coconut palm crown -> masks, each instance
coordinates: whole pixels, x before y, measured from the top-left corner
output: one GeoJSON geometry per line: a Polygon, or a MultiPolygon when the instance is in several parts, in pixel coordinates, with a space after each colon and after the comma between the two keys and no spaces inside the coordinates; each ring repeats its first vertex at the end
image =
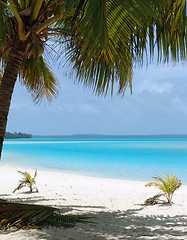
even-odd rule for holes
{"type": "MultiPolygon", "coordinates": [[[[186,58],[186,0],[151,0],[149,1],[137,0],[34,0],[0,0],[0,65],[0,111],[0,157],[2,149],[11,99],[15,83],[18,76],[20,80],[32,94],[36,102],[40,102],[44,95],[48,100],[57,95],[59,84],[43,54],[53,48],[54,43],[57,43],[60,54],[65,51],[66,58],[77,73],[77,81],[82,83],[87,87],[91,87],[94,93],[99,94],[106,94],[109,89],[112,95],[115,81],[119,83],[118,92],[124,93],[127,87],[132,91],[132,83],[133,67],[138,63],[142,63],[144,58],[149,52],[145,49],[149,48],[150,57],[154,56],[155,43],[157,51],[158,61],[164,60],[182,60],[186,58]]],[[[55,52],[53,50],[48,56],[55,52]]]]}

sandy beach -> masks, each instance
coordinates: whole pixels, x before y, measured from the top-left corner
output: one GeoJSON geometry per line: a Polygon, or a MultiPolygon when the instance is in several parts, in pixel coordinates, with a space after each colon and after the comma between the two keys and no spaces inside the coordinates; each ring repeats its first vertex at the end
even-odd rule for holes
{"type": "Polygon", "coordinates": [[[17,186],[21,176],[16,170],[27,171],[34,174],[34,169],[26,169],[1,165],[0,168],[0,198],[17,202],[25,203],[42,204],[57,207],[65,214],[69,213],[84,214],[92,218],[92,223],[78,223],[74,228],[45,228],[41,230],[16,230],[0,231],[0,240],[21,240],[25,239],[30,240],[38,239],[58,240],[63,239],[76,240],[105,240],[130,239],[134,240],[139,239],[156,239],[160,240],[165,239],[187,239],[187,186],[183,184],[180,189],[175,192],[173,199],[174,204],[170,205],[157,205],[144,207],[142,205],[146,199],[153,196],[159,192],[153,187],[145,187],[145,182],[101,178],[97,178],[51,171],[38,171],[38,175],[36,181],[39,193],[28,193],[28,188],[24,188],[16,193],[11,193],[17,186]]]}

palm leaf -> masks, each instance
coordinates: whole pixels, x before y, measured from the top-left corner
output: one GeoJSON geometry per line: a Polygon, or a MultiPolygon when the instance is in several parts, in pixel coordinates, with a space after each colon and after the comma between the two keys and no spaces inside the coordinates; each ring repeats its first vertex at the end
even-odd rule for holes
{"type": "Polygon", "coordinates": [[[0,201],[0,229],[5,229],[13,227],[20,229],[20,228],[24,229],[35,228],[40,228],[43,226],[54,226],[59,227],[63,226],[66,227],[70,227],[74,226],[77,222],[87,222],[88,218],[84,216],[74,215],[64,215],[64,216],[59,213],[59,209],[52,207],[45,206],[39,205],[26,204],[14,203],[4,201],[0,201]]]}
{"type": "Polygon", "coordinates": [[[83,6],[85,12],[80,21],[77,25],[75,37],[73,44],[70,44],[67,56],[69,60],[73,63],[73,67],[77,70],[77,76],[80,82],[83,82],[85,86],[92,88],[94,92],[101,94],[106,93],[109,88],[113,89],[114,80],[114,76],[119,77],[120,81],[120,88],[123,89],[128,83],[128,79],[131,80],[132,70],[132,56],[131,52],[132,48],[129,41],[130,30],[127,26],[127,24],[121,25],[120,29],[114,24],[113,20],[114,18],[119,26],[127,17],[127,11],[123,11],[125,6],[119,5],[117,9],[111,4],[106,5],[106,1],[87,1],[83,6]],[[116,33],[119,29],[121,34],[122,32],[123,38],[119,39],[116,35],[116,33]]]}
{"type": "Polygon", "coordinates": [[[15,23],[10,12],[4,4],[0,2],[0,30],[1,28],[0,35],[0,51],[3,51],[5,47],[6,46],[9,39],[10,34],[11,36],[11,32],[13,29],[13,24],[15,23]]]}
{"type": "Polygon", "coordinates": [[[169,62],[170,60],[175,61],[185,60],[186,58],[186,36],[187,38],[186,31],[186,0],[180,0],[178,1],[170,1],[168,2],[170,3],[165,6],[164,10],[161,11],[163,16],[160,21],[156,21],[156,34],[157,38],[158,54],[158,59],[160,62],[163,58],[169,62]]]}
{"type": "Polygon", "coordinates": [[[142,64],[147,55],[148,41],[149,38],[150,59],[152,59],[155,53],[155,49],[158,49],[158,61],[167,60],[174,60],[184,59],[186,55],[186,16],[185,12],[186,0],[173,1],[165,0],[150,0],[148,5],[147,1],[133,0],[128,0],[124,1],[120,0],[103,0],[99,1],[91,0],[80,0],[73,19],[74,27],[70,43],[67,47],[67,58],[72,64],[77,73],[78,81],[83,83],[87,87],[91,87],[95,93],[101,94],[106,93],[110,88],[111,94],[113,90],[114,79],[119,82],[119,92],[124,93],[128,85],[132,91],[132,82],[133,68],[136,63],[142,64]]]}
{"type": "Polygon", "coordinates": [[[59,83],[55,76],[53,74],[48,64],[43,58],[42,56],[37,58],[37,60],[32,57],[29,59],[27,59],[23,62],[21,71],[20,72],[20,82],[27,86],[28,91],[32,93],[35,102],[41,102],[42,98],[45,96],[47,100],[51,101],[52,97],[56,97],[58,93],[59,83]]]}
{"type": "Polygon", "coordinates": [[[1,69],[0,72],[0,83],[1,85],[1,80],[3,75],[3,71],[1,69]]]}
{"type": "Polygon", "coordinates": [[[37,170],[35,170],[34,179],[36,178],[37,174],[37,170]]]}

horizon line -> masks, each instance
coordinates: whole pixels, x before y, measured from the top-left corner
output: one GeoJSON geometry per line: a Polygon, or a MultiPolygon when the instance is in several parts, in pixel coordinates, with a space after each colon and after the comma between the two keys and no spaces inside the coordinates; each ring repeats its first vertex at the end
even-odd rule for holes
{"type": "Polygon", "coordinates": [[[128,135],[122,134],[65,134],[67,135],[59,134],[52,134],[48,135],[38,134],[33,134],[32,137],[62,137],[66,138],[75,137],[118,137],[122,138],[143,137],[169,137],[173,136],[174,137],[187,137],[187,133],[183,134],[179,133],[181,134],[175,133],[167,134],[163,133],[165,134],[126,134],[128,135]]]}

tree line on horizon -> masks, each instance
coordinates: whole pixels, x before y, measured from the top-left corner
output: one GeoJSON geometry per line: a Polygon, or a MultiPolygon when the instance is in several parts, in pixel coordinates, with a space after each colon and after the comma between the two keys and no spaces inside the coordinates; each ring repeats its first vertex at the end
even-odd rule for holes
{"type": "Polygon", "coordinates": [[[32,138],[32,134],[30,134],[18,132],[10,133],[12,132],[6,132],[5,135],[5,139],[12,139],[27,138],[32,138]]]}

